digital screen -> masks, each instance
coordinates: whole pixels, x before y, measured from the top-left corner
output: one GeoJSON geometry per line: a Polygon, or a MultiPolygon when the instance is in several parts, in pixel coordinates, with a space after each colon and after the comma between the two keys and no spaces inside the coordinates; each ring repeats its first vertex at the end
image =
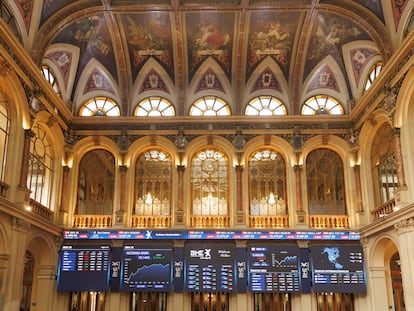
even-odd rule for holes
{"type": "Polygon", "coordinates": [[[256,245],[254,246],[249,246],[248,251],[249,281],[249,290],[253,292],[283,292],[287,293],[300,292],[299,256],[300,252],[299,248],[294,245],[256,245]]]}
{"type": "Polygon", "coordinates": [[[141,248],[134,246],[125,246],[123,251],[120,283],[121,281],[120,291],[160,291],[164,292],[171,291],[172,287],[172,248],[141,248]]]}
{"type": "Polygon", "coordinates": [[[313,284],[314,292],[328,292],[351,293],[366,293],[366,285],[362,246],[358,245],[312,245],[311,249],[313,284]]]}
{"type": "Polygon", "coordinates": [[[189,240],[284,240],[342,240],[360,240],[360,233],[356,231],[341,231],[337,232],[327,231],[221,231],[217,230],[213,231],[201,231],[185,230],[177,231],[155,230],[70,230],[64,231],[64,239],[69,240],[149,240],[164,240],[168,239],[189,240]]]}
{"type": "Polygon", "coordinates": [[[109,279],[110,250],[109,246],[88,247],[82,246],[62,246],[59,256],[58,283],[58,291],[105,291],[108,289],[109,279]]]}
{"type": "Polygon", "coordinates": [[[193,292],[213,291],[228,292],[235,291],[236,286],[235,277],[235,267],[236,249],[234,244],[228,243],[186,243],[185,248],[185,290],[193,292]]]}

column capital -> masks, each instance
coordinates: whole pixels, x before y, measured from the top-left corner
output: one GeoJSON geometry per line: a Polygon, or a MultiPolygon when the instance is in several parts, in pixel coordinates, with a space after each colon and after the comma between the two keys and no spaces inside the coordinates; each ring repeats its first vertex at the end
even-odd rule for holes
{"type": "Polygon", "coordinates": [[[126,172],[128,169],[129,168],[125,165],[119,165],[119,168],[120,172],[126,172]]]}
{"type": "Polygon", "coordinates": [[[178,165],[176,166],[178,171],[184,171],[186,166],[184,165],[178,165]]]}
{"type": "Polygon", "coordinates": [[[296,164],[297,165],[293,165],[295,166],[293,167],[295,171],[301,171],[303,167],[302,165],[296,164]]]}
{"type": "Polygon", "coordinates": [[[242,172],[244,168],[244,166],[242,165],[235,165],[236,172],[237,171],[242,172]]]}

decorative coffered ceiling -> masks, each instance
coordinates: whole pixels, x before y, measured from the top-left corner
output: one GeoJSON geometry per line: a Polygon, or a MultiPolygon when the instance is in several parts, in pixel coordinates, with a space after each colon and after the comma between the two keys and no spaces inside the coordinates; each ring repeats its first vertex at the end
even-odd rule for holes
{"type": "Polygon", "coordinates": [[[289,0],[278,1],[238,0],[203,1],[199,0],[111,0],[62,1],[43,0],[7,0],[2,2],[11,17],[9,24],[37,65],[47,65],[57,79],[62,99],[74,115],[78,115],[81,104],[95,96],[107,96],[119,104],[122,116],[131,116],[138,102],[149,95],[166,97],[174,105],[177,116],[186,116],[192,103],[201,96],[214,95],[223,98],[229,105],[233,115],[243,115],[246,104],[256,95],[271,95],[277,97],[285,104],[289,115],[298,115],[303,102],[312,95],[323,94],[333,96],[343,105],[345,113],[349,114],[361,98],[370,69],[378,62],[386,63],[404,39],[406,33],[411,26],[413,1],[349,0],[345,1],[289,0]]]}

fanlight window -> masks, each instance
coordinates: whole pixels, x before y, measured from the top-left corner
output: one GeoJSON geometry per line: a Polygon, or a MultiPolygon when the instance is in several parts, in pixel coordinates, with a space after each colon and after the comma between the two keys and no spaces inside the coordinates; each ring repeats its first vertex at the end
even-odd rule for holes
{"type": "Polygon", "coordinates": [[[230,116],[230,109],[227,103],[223,100],[217,97],[213,96],[206,96],[199,99],[194,103],[190,109],[190,116],[230,116]]]}
{"type": "Polygon", "coordinates": [[[328,149],[317,149],[309,154],[306,161],[307,188],[308,192],[309,208],[309,215],[346,215],[345,206],[344,172],[342,161],[336,152],[328,149]]]}
{"type": "Polygon", "coordinates": [[[0,147],[1,145],[0,152],[0,180],[4,180],[6,167],[7,153],[10,131],[10,118],[8,110],[8,102],[4,100],[3,94],[0,92],[0,147]]]}
{"type": "Polygon", "coordinates": [[[191,165],[191,183],[192,191],[193,215],[228,215],[228,160],[220,151],[209,149],[199,152],[193,159],[191,165]]]}
{"type": "Polygon", "coordinates": [[[247,106],[245,111],[245,115],[250,116],[262,116],[283,115],[287,115],[286,108],[280,100],[274,97],[270,96],[261,96],[255,98],[251,100],[247,106]]]}
{"type": "Polygon", "coordinates": [[[135,177],[136,175],[136,196],[135,213],[136,215],[155,216],[166,216],[170,215],[171,186],[172,182],[172,164],[170,156],[160,150],[153,149],[145,152],[137,158],[135,177]]]}
{"type": "Polygon", "coordinates": [[[301,110],[302,115],[344,115],[344,110],[341,104],[334,98],[329,96],[323,95],[316,95],[318,96],[313,96],[306,101],[302,107],[302,112],[301,110]]]}
{"type": "Polygon", "coordinates": [[[55,92],[60,95],[59,87],[57,83],[56,79],[52,73],[47,65],[43,65],[41,69],[42,73],[45,78],[52,86],[55,92]]]}
{"type": "Polygon", "coordinates": [[[263,149],[254,153],[249,160],[249,181],[250,203],[250,215],[282,215],[286,214],[286,190],[285,167],[285,162],[279,153],[269,149],[263,149]]]}
{"type": "Polygon", "coordinates": [[[52,188],[52,166],[53,162],[51,146],[48,140],[46,132],[37,124],[32,127],[33,134],[30,145],[29,161],[27,185],[30,190],[30,198],[44,206],[49,208],[52,188]]]}
{"type": "Polygon", "coordinates": [[[381,63],[376,63],[374,67],[370,72],[367,79],[365,86],[365,91],[367,91],[371,86],[373,82],[379,75],[383,67],[383,64],[381,63]]]}
{"type": "Polygon", "coordinates": [[[81,107],[79,115],[82,116],[120,116],[120,110],[117,104],[111,99],[107,97],[94,97],[88,101],[81,107]]]}
{"type": "Polygon", "coordinates": [[[152,117],[171,116],[175,116],[175,111],[173,105],[169,101],[164,98],[160,97],[148,97],[141,101],[136,108],[134,114],[136,116],[152,117]]]}

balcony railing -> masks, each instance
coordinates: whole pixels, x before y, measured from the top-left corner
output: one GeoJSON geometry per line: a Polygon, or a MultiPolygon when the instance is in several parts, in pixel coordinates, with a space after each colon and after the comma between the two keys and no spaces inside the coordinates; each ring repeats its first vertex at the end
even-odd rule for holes
{"type": "Polygon", "coordinates": [[[309,215],[308,217],[309,223],[309,227],[314,228],[325,228],[344,229],[349,228],[349,216],[347,215],[309,215]]]}
{"type": "Polygon", "coordinates": [[[190,225],[191,227],[202,228],[207,227],[220,228],[229,227],[230,225],[230,217],[226,215],[192,215],[190,218],[190,225]]]}
{"type": "Polygon", "coordinates": [[[48,220],[52,220],[53,216],[53,211],[42,205],[38,202],[32,199],[30,199],[30,206],[32,210],[32,212],[48,220]]]}
{"type": "Polygon", "coordinates": [[[288,215],[263,215],[259,216],[255,215],[250,215],[249,218],[249,226],[252,228],[286,228],[289,226],[289,222],[288,215]]]}
{"type": "Polygon", "coordinates": [[[395,211],[396,203],[394,198],[386,202],[380,206],[376,208],[371,212],[373,219],[373,220],[377,220],[395,211]]]}
{"type": "Polygon", "coordinates": [[[167,228],[171,227],[171,216],[138,216],[134,215],[136,216],[132,216],[132,225],[131,223],[132,228],[167,228]]]}
{"type": "Polygon", "coordinates": [[[76,228],[108,228],[112,227],[112,215],[74,215],[74,222],[73,227],[76,228]]]}

